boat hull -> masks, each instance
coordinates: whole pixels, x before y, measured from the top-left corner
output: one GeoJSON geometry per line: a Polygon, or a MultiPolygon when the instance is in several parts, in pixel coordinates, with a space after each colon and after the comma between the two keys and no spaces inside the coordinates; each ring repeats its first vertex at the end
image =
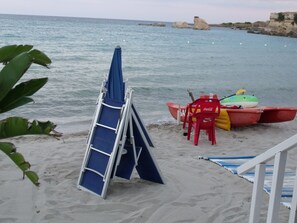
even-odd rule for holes
{"type": "MultiPolygon", "coordinates": [[[[285,122],[293,120],[296,116],[297,108],[289,107],[283,107],[261,106],[263,107],[249,108],[243,108],[239,109],[233,108],[221,108],[221,112],[220,116],[216,120],[216,126],[226,130],[230,130],[230,124],[232,128],[233,127],[240,127],[252,125],[259,123],[272,123],[285,122]]],[[[186,106],[180,106],[175,104],[171,102],[168,102],[167,105],[170,112],[173,118],[177,119],[181,122],[184,122],[185,114],[186,110],[186,106]]]]}
{"type": "Polygon", "coordinates": [[[266,106],[264,107],[260,107],[263,111],[263,112],[259,121],[257,122],[262,123],[273,123],[284,122],[294,120],[295,116],[296,116],[297,108],[287,107],[272,107],[266,106]]]}
{"type": "Polygon", "coordinates": [[[169,111],[173,118],[175,118],[177,121],[180,116],[180,120],[178,121],[184,122],[186,109],[186,106],[182,106],[175,104],[171,102],[167,102],[166,104],[169,110],[169,111]],[[179,112],[180,114],[180,115],[178,114],[179,112]]]}
{"type": "Polygon", "coordinates": [[[252,125],[257,124],[260,119],[262,112],[262,110],[257,108],[245,108],[243,109],[226,109],[228,113],[232,127],[240,127],[252,125]]]}
{"type": "MultiPolygon", "coordinates": [[[[255,124],[259,121],[262,111],[261,109],[250,108],[242,109],[229,109],[221,108],[221,112],[220,116],[216,119],[216,126],[226,130],[230,130],[230,127],[238,127],[247,126],[255,124]]],[[[186,106],[180,106],[175,104],[171,102],[167,102],[167,106],[173,118],[177,120],[179,118],[181,122],[184,122],[185,116],[186,106]],[[178,116],[178,111],[180,114],[180,119],[178,116]],[[177,110],[180,108],[180,111],[177,110]]]]}

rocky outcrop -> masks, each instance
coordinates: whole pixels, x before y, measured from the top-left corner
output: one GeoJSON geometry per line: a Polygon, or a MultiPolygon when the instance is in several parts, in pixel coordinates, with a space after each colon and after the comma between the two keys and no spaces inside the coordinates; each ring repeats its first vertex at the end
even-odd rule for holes
{"type": "Polygon", "coordinates": [[[161,27],[165,27],[166,25],[166,24],[162,22],[157,22],[159,23],[140,23],[137,25],[148,26],[161,27]]]}
{"type": "Polygon", "coordinates": [[[280,12],[278,13],[271,13],[270,15],[270,19],[267,21],[258,21],[253,23],[249,22],[239,23],[231,23],[213,24],[209,26],[218,27],[223,27],[235,29],[247,30],[248,33],[260,34],[291,37],[297,38],[297,12],[280,12]]]}
{"type": "Polygon", "coordinates": [[[271,13],[270,18],[269,24],[265,30],[273,35],[277,35],[288,36],[297,37],[297,12],[286,12],[282,13],[271,13]]]}
{"type": "Polygon", "coordinates": [[[281,12],[277,13],[271,13],[270,16],[270,20],[267,22],[260,23],[258,22],[257,26],[253,24],[252,28],[247,32],[251,33],[264,34],[269,35],[282,36],[293,37],[297,38],[297,12],[281,12]]]}
{"type": "Polygon", "coordinates": [[[190,24],[184,21],[173,22],[172,27],[175,28],[189,28],[197,30],[207,30],[209,29],[209,25],[208,24],[204,19],[200,18],[197,16],[195,16],[194,19],[194,24],[190,24]]]}
{"type": "Polygon", "coordinates": [[[200,30],[209,30],[209,26],[207,22],[203,19],[202,19],[197,16],[195,16],[194,19],[194,25],[193,29],[200,30]]]}
{"type": "Polygon", "coordinates": [[[269,21],[259,21],[252,23],[252,26],[250,27],[255,28],[267,27],[269,23],[269,21]]]}
{"type": "Polygon", "coordinates": [[[174,22],[172,25],[173,28],[191,28],[191,27],[187,22],[183,21],[176,21],[178,22],[174,22]]]}

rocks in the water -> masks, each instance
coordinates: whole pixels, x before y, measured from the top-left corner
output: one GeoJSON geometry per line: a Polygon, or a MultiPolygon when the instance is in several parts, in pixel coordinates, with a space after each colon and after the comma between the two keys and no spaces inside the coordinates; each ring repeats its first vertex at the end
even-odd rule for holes
{"type": "Polygon", "coordinates": [[[192,28],[199,30],[207,30],[209,29],[209,25],[208,24],[204,19],[200,18],[197,16],[195,16],[194,19],[194,27],[192,28]]]}
{"type": "Polygon", "coordinates": [[[190,24],[184,21],[178,21],[173,23],[172,26],[172,27],[177,28],[189,28],[197,30],[207,30],[209,29],[209,25],[208,24],[204,19],[200,18],[197,16],[195,16],[194,19],[194,23],[192,24],[190,24]]]}
{"type": "Polygon", "coordinates": [[[148,26],[163,27],[167,26],[166,25],[166,24],[162,22],[158,22],[156,23],[140,23],[137,25],[148,26]]]}
{"type": "Polygon", "coordinates": [[[175,28],[191,28],[191,27],[187,22],[183,21],[176,21],[178,22],[173,22],[172,27],[175,28]]]}

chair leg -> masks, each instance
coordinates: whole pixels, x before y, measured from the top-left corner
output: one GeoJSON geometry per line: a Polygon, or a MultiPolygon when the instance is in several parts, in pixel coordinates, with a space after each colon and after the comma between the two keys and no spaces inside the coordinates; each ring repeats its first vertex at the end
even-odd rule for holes
{"type": "Polygon", "coordinates": [[[189,119],[188,126],[188,131],[187,136],[187,140],[190,140],[191,133],[192,127],[192,123],[189,119]]]}
{"type": "Polygon", "coordinates": [[[212,131],[212,145],[215,145],[216,143],[215,129],[214,127],[211,131],[212,131]]]}
{"type": "MultiPolygon", "coordinates": [[[[199,138],[201,129],[200,128],[200,123],[198,122],[194,122],[189,120],[188,127],[187,139],[190,140],[192,128],[194,128],[194,139],[193,141],[196,146],[198,145],[199,138]]],[[[216,143],[215,128],[215,126],[213,126],[213,127],[205,129],[208,139],[211,143],[213,145],[217,144],[216,143]]]]}
{"type": "Polygon", "coordinates": [[[206,131],[208,138],[209,141],[212,141],[212,134],[211,129],[207,129],[206,131]]]}
{"type": "Polygon", "coordinates": [[[194,141],[194,145],[196,145],[197,147],[198,143],[200,134],[200,125],[198,124],[196,124],[195,128],[194,141]]]}
{"type": "Polygon", "coordinates": [[[215,129],[213,128],[209,128],[211,129],[207,129],[206,132],[208,136],[208,140],[212,143],[212,145],[216,144],[215,131],[215,129]]]}

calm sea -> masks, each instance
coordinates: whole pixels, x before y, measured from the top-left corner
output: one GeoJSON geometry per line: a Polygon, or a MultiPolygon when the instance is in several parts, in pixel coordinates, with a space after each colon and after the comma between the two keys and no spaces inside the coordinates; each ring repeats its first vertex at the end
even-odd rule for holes
{"type": "Polygon", "coordinates": [[[247,92],[258,97],[261,105],[297,106],[297,39],[261,35],[249,34],[245,31],[220,28],[213,28],[208,31],[200,31],[188,29],[174,29],[169,22],[163,27],[139,26],[145,21],[133,21],[98,19],[31,16],[0,15],[0,46],[15,44],[31,44],[48,55],[53,61],[49,70],[34,64],[22,79],[29,79],[33,77],[49,77],[49,82],[34,97],[35,103],[19,108],[8,114],[1,115],[0,119],[13,115],[20,115],[31,119],[50,120],[56,122],[62,131],[70,131],[87,130],[91,122],[100,85],[103,79],[108,73],[114,49],[119,44],[122,48],[122,61],[124,78],[134,90],[134,102],[146,124],[172,122],[166,106],[166,101],[171,101],[181,104],[186,104],[190,99],[186,89],[190,89],[196,97],[205,93],[216,93],[221,97],[234,93],[237,89],[245,88],[247,92]]]}

